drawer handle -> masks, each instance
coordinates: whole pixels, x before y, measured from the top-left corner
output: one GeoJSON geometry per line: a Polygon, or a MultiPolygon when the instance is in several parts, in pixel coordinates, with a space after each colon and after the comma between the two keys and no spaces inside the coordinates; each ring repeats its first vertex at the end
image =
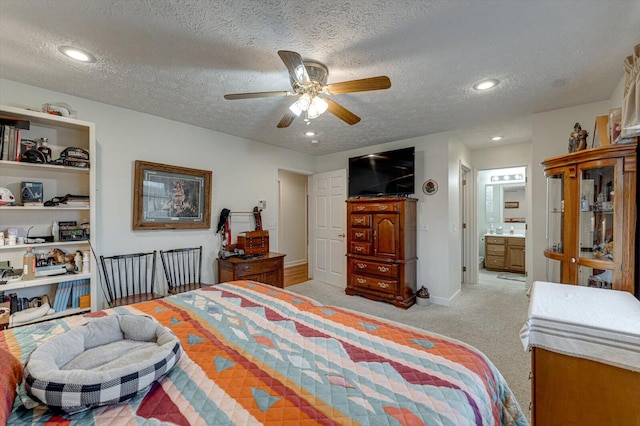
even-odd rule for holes
{"type": "Polygon", "coordinates": [[[379,208],[380,210],[384,210],[388,209],[388,206],[386,205],[380,205],[379,208]]]}
{"type": "Polygon", "coordinates": [[[378,282],[379,287],[384,288],[388,288],[389,286],[389,284],[384,282],[378,282]]]}
{"type": "Polygon", "coordinates": [[[360,232],[356,232],[355,235],[357,237],[363,237],[364,235],[364,233],[360,232]]]}
{"type": "Polygon", "coordinates": [[[356,210],[361,211],[365,209],[365,206],[358,206],[357,205],[356,210]]]}
{"type": "Polygon", "coordinates": [[[356,279],[358,283],[363,284],[367,282],[367,280],[362,278],[358,278],[356,279]]]}
{"type": "Polygon", "coordinates": [[[363,263],[357,263],[357,267],[361,269],[363,269],[367,268],[368,265],[363,263]]]}
{"type": "Polygon", "coordinates": [[[364,219],[362,218],[357,218],[353,221],[358,224],[362,224],[364,223],[364,219]]]}
{"type": "Polygon", "coordinates": [[[380,272],[387,272],[391,269],[390,268],[382,266],[379,266],[378,268],[380,272]]]}
{"type": "Polygon", "coordinates": [[[355,250],[359,252],[363,250],[363,247],[359,246],[357,246],[356,245],[355,250]]]}

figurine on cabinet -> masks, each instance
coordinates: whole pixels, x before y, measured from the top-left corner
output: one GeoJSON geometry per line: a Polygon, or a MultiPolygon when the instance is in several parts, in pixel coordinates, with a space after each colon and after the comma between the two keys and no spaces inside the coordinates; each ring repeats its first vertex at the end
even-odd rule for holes
{"type": "Polygon", "coordinates": [[[587,143],[588,132],[585,130],[583,130],[577,121],[574,126],[574,131],[570,135],[569,143],[568,148],[568,152],[571,153],[586,149],[587,143]]]}

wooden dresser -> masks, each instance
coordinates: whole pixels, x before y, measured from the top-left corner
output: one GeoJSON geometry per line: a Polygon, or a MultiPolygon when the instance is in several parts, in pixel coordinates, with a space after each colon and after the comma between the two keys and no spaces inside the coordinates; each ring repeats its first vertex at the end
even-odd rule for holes
{"type": "Polygon", "coordinates": [[[402,197],[391,197],[387,198],[363,198],[347,200],[347,281],[346,294],[363,296],[374,300],[385,301],[406,309],[415,303],[416,281],[416,211],[417,199],[402,197]]]}
{"type": "Polygon", "coordinates": [[[252,280],[272,285],[280,288],[284,288],[284,260],[285,254],[270,252],[263,255],[259,258],[246,259],[242,259],[238,257],[231,257],[227,259],[217,259],[218,263],[218,283],[239,280],[252,280]]]}

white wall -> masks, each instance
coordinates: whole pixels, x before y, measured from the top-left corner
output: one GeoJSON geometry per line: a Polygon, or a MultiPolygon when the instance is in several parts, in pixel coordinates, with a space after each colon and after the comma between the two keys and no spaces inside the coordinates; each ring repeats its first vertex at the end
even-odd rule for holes
{"type": "MultiPolygon", "coordinates": [[[[275,236],[277,217],[277,169],[281,168],[313,170],[313,158],[308,155],[149,115],[6,80],[0,79],[0,103],[13,106],[38,108],[46,102],[67,102],[78,114],[78,119],[96,123],[97,154],[93,158],[92,167],[97,167],[97,223],[95,227],[98,256],[168,248],[204,245],[203,282],[215,283],[216,278],[215,259],[219,246],[219,237],[214,233],[222,207],[240,211],[249,211],[261,200],[267,200],[267,208],[263,213],[263,223],[275,236]],[[152,231],[132,231],[132,174],[135,159],[213,171],[212,200],[212,228],[208,230],[152,231]]],[[[276,238],[271,238],[273,250],[276,238]]]]}

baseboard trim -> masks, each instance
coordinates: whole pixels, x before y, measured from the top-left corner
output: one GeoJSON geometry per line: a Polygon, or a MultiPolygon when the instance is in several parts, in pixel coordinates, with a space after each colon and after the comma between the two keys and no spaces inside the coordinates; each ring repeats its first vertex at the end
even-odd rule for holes
{"type": "Polygon", "coordinates": [[[303,259],[304,260],[298,260],[290,262],[285,262],[283,266],[284,266],[284,268],[292,267],[302,265],[307,263],[307,261],[303,259]]]}
{"type": "Polygon", "coordinates": [[[461,295],[461,291],[460,289],[453,294],[450,298],[445,298],[431,295],[430,300],[433,304],[441,305],[442,306],[449,306],[461,295]]]}

